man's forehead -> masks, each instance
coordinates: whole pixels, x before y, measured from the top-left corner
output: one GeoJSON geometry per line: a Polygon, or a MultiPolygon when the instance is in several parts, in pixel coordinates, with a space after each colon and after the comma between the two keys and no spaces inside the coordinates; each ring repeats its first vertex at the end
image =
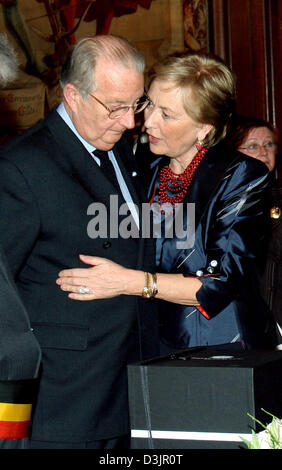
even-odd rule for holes
{"type": "Polygon", "coordinates": [[[135,65],[127,67],[121,63],[117,63],[101,60],[96,68],[95,79],[95,91],[100,91],[111,100],[116,101],[122,101],[138,97],[143,94],[144,86],[144,77],[143,73],[138,71],[135,65]],[[132,97],[131,95],[138,95],[132,97]]]}
{"type": "Polygon", "coordinates": [[[134,76],[135,75],[143,78],[143,73],[137,70],[137,65],[133,62],[124,63],[120,61],[113,61],[105,58],[101,58],[96,62],[95,72],[95,76],[96,80],[102,79],[113,80],[117,80],[121,75],[123,76],[129,74],[134,76]]]}

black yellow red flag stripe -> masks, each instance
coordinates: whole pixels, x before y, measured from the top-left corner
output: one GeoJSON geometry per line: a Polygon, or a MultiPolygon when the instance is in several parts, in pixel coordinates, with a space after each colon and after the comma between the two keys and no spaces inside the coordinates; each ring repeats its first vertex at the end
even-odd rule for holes
{"type": "Polygon", "coordinates": [[[29,379],[31,380],[0,381],[0,439],[19,439],[28,437],[30,426],[32,408],[35,398],[37,389],[38,381],[37,379],[29,379]]]}

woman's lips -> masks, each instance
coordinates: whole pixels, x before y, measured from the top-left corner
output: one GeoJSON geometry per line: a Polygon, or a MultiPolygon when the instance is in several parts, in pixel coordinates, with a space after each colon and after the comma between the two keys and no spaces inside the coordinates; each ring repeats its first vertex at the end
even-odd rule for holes
{"type": "Polygon", "coordinates": [[[150,143],[152,144],[156,144],[161,140],[157,138],[149,134],[148,133],[148,138],[150,143]]]}

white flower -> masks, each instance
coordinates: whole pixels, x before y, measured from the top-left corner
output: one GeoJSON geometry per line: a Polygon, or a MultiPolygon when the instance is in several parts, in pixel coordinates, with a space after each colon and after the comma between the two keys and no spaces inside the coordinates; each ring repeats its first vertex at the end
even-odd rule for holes
{"type": "Polygon", "coordinates": [[[252,441],[243,440],[247,446],[251,449],[282,449],[282,420],[267,412],[264,410],[262,410],[273,417],[272,422],[265,426],[259,421],[251,416],[254,420],[261,424],[265,430],[258,433],[252,432],[252,441]]]}

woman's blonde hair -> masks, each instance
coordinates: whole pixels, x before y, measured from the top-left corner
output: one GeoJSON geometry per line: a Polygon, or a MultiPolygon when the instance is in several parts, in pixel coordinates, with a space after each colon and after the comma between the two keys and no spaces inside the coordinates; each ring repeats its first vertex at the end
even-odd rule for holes
{"type": "Polygon", "coordinates": [[[203,124],[211,124],[214,126],[207,136],[204,142],[209,147],[214,145],[225,137],[230,119],[235,110],[236,96],[236,81],[234,75],[225,63],[218,58],[207,54],[191,53],[176,53],[167,57],[162,61],[155,65],[149,76],[151,84],[152,80],[166,81],[171,82],[173,86],[180,89],[182,93],[184,109],[187,113],[195,122],[203,124]]]}

